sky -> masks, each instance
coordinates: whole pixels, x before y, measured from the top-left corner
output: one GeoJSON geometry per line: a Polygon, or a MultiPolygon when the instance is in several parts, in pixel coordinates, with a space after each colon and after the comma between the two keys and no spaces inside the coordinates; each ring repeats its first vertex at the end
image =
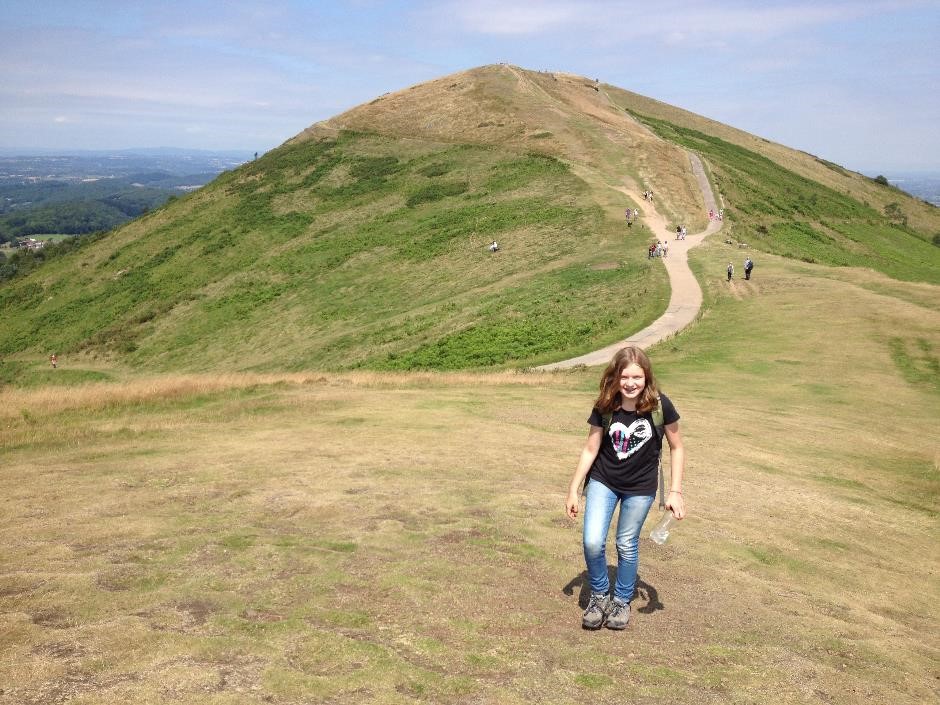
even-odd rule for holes
{"type": "Polygon", "coordinates": [[[594,78],[677,106],[859,171],[872,174],[940,168],[940,0],[652,0],[547,0],[543,2],[508,0],[333,0],[162,0],[4,0],[0,9],[0,151],[11,153],[164,147],[266,152],[313,124],[384,93],[474,67],[504,62],[530,69],[564,71],[594,78]]]}

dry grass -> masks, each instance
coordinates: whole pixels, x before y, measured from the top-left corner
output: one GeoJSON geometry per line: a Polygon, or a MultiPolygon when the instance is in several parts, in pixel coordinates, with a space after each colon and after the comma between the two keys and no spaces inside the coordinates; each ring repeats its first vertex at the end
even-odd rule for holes
{"type": "Polygon", "coordinates": [[[705,225],[700,193],[683,150],[663,141],[612,103],[607,93],[591,80],[569,74],[530,71],[507,65],[478,68],[430,81],[381,97],[310,128],[296,138],[300,140],[349,129],[452,143],[484,144],[522,151],[539,151],[561,157],[599,194],[601,204],[619,219],[625,203],[622,197],[609,204],[607,191],[627,185],[636,192],[652,188],[659,197],[656,206],[676,223],[684,222],[694,231],[705,225]]]}
{"type": "Polygon", "coordinates": [[[582,632],[578,625],[584,581],[578,528],[562,516],[563,491],[582,442],[597,370],[558,374],[300,374],[132,377],[118,383],[2,392],[0,603],[0,701],[21,704],[141,702],[230,703],[578,702],[631,697],[654,703],[924,703],[936,698],[939,612],[936,576],[940,474],[934,422],[940,413],[938,390],[908,377],[929,370],[940,346],[936,287],[900,284],[863,272],[829,270],[762,256],[752,282],[723,283],[724,246],[713,243],[696,256],[711,309],[691,330],[652,351],[664,386],[680,408],[689,456],[686,494],[692,513],[664,548],[644,541],[633,623],[623,634],[582,632]],[[901,338],[909,357],[905,367],[892,338],[901,338]]]}

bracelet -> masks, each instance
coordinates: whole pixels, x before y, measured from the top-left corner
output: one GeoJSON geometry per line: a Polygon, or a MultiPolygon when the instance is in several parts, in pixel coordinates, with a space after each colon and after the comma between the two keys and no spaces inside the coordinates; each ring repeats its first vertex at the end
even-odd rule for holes
{"type": "Polygon", "coordinates": [[[682,495],[682,491],[670,490],[670,493],[675,493],[680,495],[680,496],[682,495]]]}

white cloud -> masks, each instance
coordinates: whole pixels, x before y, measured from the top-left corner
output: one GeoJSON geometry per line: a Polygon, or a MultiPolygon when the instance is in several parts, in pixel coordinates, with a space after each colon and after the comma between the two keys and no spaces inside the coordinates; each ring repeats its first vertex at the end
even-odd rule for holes
{"type": "Polygon", "coordinates": [[[450,0],[431,11],[443,29],[449,21],[460,31],[489,35],[529,35],[565,34],[582,38],[585,45],[605,45],[640,38],[656,38],[668,44],[717,38],[773,36],[925,5],[925,0],[867,2],[863,3],[841,0],[765,2],[760,4],[735,0],[708,2],[692,0],[662,0],[653,4],[634,0],[554,0],[547,2],[528,0],[450,0]]]}

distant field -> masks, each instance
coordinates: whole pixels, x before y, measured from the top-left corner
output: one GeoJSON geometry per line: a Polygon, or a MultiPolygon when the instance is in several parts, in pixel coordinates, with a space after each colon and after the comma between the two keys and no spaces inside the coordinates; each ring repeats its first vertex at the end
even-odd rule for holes
{"type": "Polygon", "coordinates": [[[20,362],[0,390],[0,567],[0,701],[14,703],[213,703],[608,702],[624,697],[656,703],[887,703],[919,705],[936,699],[940,589],[936,577],[940,472],[935,422],[940,415],[940,295],[936,286],[898,282],[865,270],[835,269],[760,255],[753,282],[724,283],[723,262],[740,252],[714,242],[693,256],[710,309],[691,329],[651,351],[661,382],[680,410],[688,454],[686,493],[690,514],[664,548],[643,539],[639,591],[627,632],[583,633],[578,624],[585,587],[578,526],[562,517],[563,493],[584,438],[598,370],[555,375],[390,373],[140,376],[124,368],[20,362]]]}
{"type": "Polygon", "coordinates": [[[924,200],[940,208],[940,172],[898,172],[888,171],[887,178],[892,185],[916,197],[924,200]]]}
{"type": "Polygon", "coordinates": [[[0,156],[0,241],[21,237],[33,237],[54,228],[54,232],[80,234],[111,229],[163,204],[170,196],[179,196],[181,187],[203,186],[223,171],[247,161],[249,154],[167,152],[150,149],[148,154],[132,153],[107,153],[65,156],[0,156]]]}

